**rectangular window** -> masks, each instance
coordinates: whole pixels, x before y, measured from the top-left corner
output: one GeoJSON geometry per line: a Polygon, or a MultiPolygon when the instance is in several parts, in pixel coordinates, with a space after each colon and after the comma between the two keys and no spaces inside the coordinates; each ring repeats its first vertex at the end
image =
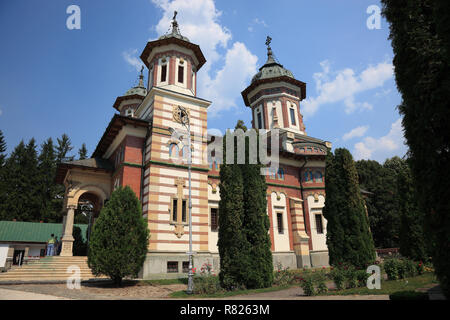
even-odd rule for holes
{"type": "Polygon", "coordinates": [[[177,209],[178,201],[177,199],[173,199],[172,206],[172,221],[177,221],[177,209]]]}
{"type": "Polygon", "coordinates": [[[259,112],[257,113],[258,129],[262,129],[262,119],[261,112],[259,112]]]}
{"type": "Polygon", "coordinates": [[[295,116],[295,111],[292,107],[290,110],[291,124],[295,126],[296,125],[295,116]]]}
{"type": "Polygon", "coordinates": [[[161,82],[165,82],[166,81],[167,71],[167,65],[162,65],[161,68],[161,82]]]}
{"type": "Polygon", "coordinates": [[[277,213],[277,217],[278,231],[279,234],[283,234],[284,233],[283,222],[283,214],[281,213],[277,213]]]}
{"type": "Polygon", "coordinates": [[[187,204],[187,200],[182,200],[182,222],[186,222],[186,212],[187,204]]]}
{"type": "Polygon", "coordinates": [[[316,224],[316,228],[317,234],[323,234],[323,228],[322,219],[322,215],[320,214],[316,214],[315,216],[316,224]]]}
{"type": "Polygon", "coordinates": [[[183,261],[182,264],[182,272],[184,273],[188,273],[189,271],[189,261],[183,261]]]}
{"type": "Polygon", "coordinates": [[[184,67],[182,66],[178,66],[178,81],[179,83],[183,83],[184,79],[184,67]]]}
{"type": "Polygon", "coordinates": [[[211,208],[210,214],[211,216],[211,231],[215,232],[218,231],[218,208],[211,208]]]}
{"type": "Polygon", "coordinates": [[[178,273],[178,261],[168,261],[167,264],[167,273],[178,273]]]}

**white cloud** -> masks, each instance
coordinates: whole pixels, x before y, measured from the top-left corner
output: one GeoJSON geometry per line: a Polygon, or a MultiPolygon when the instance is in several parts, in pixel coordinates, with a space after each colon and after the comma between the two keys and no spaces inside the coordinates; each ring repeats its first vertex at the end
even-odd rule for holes
{"type": "Polygon", "coordinates": [[[211,116],[216,116],[219,112],[231,109],[237,107],[236,102],[236,97],[240,98],[240,91],[248,85],[247,80],[250,76],[256,73],[256,67],[257,57],[250,52],[242,42],[235,42],[231,48],[227,50],[224,66],[216,73],[215,78],[211,79],[208,74],[203,74],[201,91],[204,92],[208,99],[213,102],[208,111],[211,116]]]}
{"type": "Polygon", "coordinates": [[[248,30],[249,32],[253,32],[254,30],[254,26],[257,25],[261,25],[267,28],[268,26],[264,20],[260,20],[259,18],[254,18],[250,23],[248,30]]]}
{"type": "Polygon", "coordinates": [[[132,66],[138,71],[140,71],[141,67],[143,64],[143,63],[139,57],[138,59],[137,53],[138,55],[138,50],[136,49],[132,49],[127,51],[122,52],[122,55],[126,62],[132,66]]]}
{"type": "MultiPolygon", "coordinates": [[[[198,93],[200,97],[213,101],[212,105],[209,109],[209,115],[216,116],[222,111],[236,107],[236,100],[241,99],[240,91],[248,85],[249,79],[257,72],[257,57],[251,53],[243,43],[235,42],[230,45],[231,33],[226,27],[220,24],[219,19],[221,12],[217,10],[213,0],[172,0],[151,0],[155,5],[163,10],[163,15],[157,24],[155,29],[159,35],[165,34],[169,29],[174,11],[179,12],[177,19],[181,34],[188,37],[190,41],[199,45],[204,53],[207,62],[200,71],[198,75],[198,93]],[[215,63],[223,63],[219,70],[212,75],[211,67],[215,63]],[[221,49],[225,49],[225,53],[220,53],[221,49]]],[[[259,19],[257,23],[263,23],[259,19]]]]}
{"type": "Polygon", "coordinates": [[[317,96],[306,99],[303,105],[304,115],[312,115],[318,110],[321,105],[339,102],[344,103],[346,113],[351,113],[357,110],[370,109],[374,108],[369,102],[361,102],[355,101],[355,95],[368,90],[383,86],[385,81],[393,77],[393,65],[384,61],[374,66],[369,66],[358,75],[356,75],[354,69],[348,68],[335,72],[330,72],[330,64],[328,60],[320,62],[323,71],[314,73],[313,78],[314,78],[318,95],[317,96]]]}
{"type": "Polygon", "coordinates": [[[357,137],[362,137],[366,133],[369,128],[369,126],[360,126],[353,129],[349,132],[348,132],[343,135],[343,139],[344,141],[357,137]]]}
{"type": "Polygon", "coordinates": [[[391,157],[395,155],[403,156],[406,152],[406,145],[405,147],[403,132],[401,123],[401,119],[399,119],[391,125],[391,128],[388,134],[379,138],[365,137],[362,141],[355,144],[354,147],[354,154],[356,160],[363,159],[372,159],[380,161],[384,161],[386,158],[391,157]]]}

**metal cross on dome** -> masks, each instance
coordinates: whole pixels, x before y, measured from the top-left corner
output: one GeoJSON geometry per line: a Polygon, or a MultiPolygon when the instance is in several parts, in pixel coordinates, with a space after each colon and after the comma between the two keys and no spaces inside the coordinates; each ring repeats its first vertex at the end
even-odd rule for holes
{"type": "Polygon", "coordinates": [[[265,44],[270,48],[270,44],[272,40],[272,38],[270,36],[267,36],[265,44]]]}

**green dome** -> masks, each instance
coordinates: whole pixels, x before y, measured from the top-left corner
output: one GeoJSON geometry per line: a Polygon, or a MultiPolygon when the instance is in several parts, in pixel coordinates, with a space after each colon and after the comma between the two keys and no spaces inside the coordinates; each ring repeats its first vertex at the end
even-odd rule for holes
{"type": "Polygon", "coordinates": [[[258,73],[252,78],[252,83],[258,80],[273,78],[279,77],[282,76],[287,76],[291,78],[294,78],[292,72],[286,69],[274,59],[272,51],[270,47],[268,47],[268,58],[265,64],[260,68],[258,73]]]}
{"type": "Polygon", "coordinates": [[[124,95],[124,96],[139,95],[140,95],[145,97],[147,94],[147,89],[144,87],[137,86],[128,90],[124,95]]]}

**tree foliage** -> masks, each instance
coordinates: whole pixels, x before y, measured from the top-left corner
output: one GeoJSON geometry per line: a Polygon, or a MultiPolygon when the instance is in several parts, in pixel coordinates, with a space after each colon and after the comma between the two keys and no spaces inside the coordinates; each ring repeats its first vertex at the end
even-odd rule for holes
{"type": "Polygon", "coordinates": [[[398,89],[402,96],[402,102],[399,106],[399,110],[403,117],[404,134],[409,148],[412,173],[416,185],[421,187],[418,196],[420,209],[424,212],[425,228],[436,274],[446,295],[450,298],[450,217],[448,213],[450,209],[450,183],[448,178],[450,174],[450,109],[448,105],[450,98],[450,72],[449,67],[450,45],[449,37],[450,11],[449,1],[443,0],[382,0],[383,13],[390,25],[390,36],[394,53],[395,76],[398,89]]]}
{"type": "Polygon", "coordinates": [[[326,196],[325,205],[323,213],[327,221],[327,244],[329,252],[330,264],[335,265],[342,263],[350,264],[359,267],[363,267],[375,260],[375,254],[372,236],[369,230],[369,225],[364,206],[364,201],[361,195],[359,187],[357,171],[352,157],[350,153],[347,149],[336,149],[334,154],[329,151],[326,160],[326,196]]]}
{"type": "Polygon", "coordinates": [[[79,160],[83,160],[87,158],[87,154],[88,152],[86,146],[86,145],[87,144],[83,143],[81,148],[80,148],[78,152],[79,156],[79,160]]]}
{"type": "Polygon", "coordinates": [[[90,238],[88,254],[88,264],[94,274],[97,275],[103,274],[109,276],[119,286],[123,278],[127,276],[137,277],[138,273],[141,269],[145,260],[149,238],[149,232],[146,221],[142,216],[142,211],[140,202],[130,187],[118,187],[112,194],[110,199],[103,208],[100,213],[99,217],[94,224],[90,238]]]}
{"type": "MultiPolygon", "coordinates": [[[[270,224],[266,211],[267,203],[267,188],[264,177],[260,173],[261,164],[248,164],[248,138],[246,144],[246,164],[236,164],[236,156],[233,164],[226,163],[226,154],[223,155],[224,161],[220,169],[220,191],[221,199],[219,203],[219,238],[218,243],[221,267],[219,277],[222,286],[227,289],[240,288],[238,287],[255,288],[267,287],[272,284],[273,276],[273,265],[270,238],[268,233],[270,224]]],[[[247,130],[242,120],[238,122],[235,129],[247,130]]],[[[225,147],[227,137],[223,140],[225,147]]]]}

